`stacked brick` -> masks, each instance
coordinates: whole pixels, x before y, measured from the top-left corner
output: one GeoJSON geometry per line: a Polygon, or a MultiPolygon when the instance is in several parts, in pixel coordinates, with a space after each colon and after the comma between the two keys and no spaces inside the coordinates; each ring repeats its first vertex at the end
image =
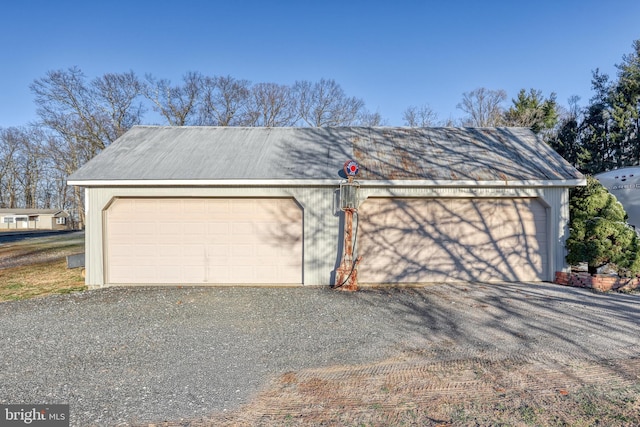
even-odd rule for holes
{"type": "Polygon", "coordinates": [[[599,291],[605,292],[613,290],[616,291],[631,291],[640,287],[640,277],[629,278],[606,275],[591,275],[587,273],[578,273],[556,272],[554,283],[567,286],[595,289],[599,291]]]}

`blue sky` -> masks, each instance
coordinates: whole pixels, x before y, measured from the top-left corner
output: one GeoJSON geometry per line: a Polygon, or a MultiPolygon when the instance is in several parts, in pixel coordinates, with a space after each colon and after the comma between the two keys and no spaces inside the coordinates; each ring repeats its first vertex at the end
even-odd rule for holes
{"type": "Polygon", "coordinates": [[[443,119],[460,117],[463,113],[456,107],[464,93],[480,87],[505,90],[511,100],[521,88],[542,90],[545,97],[554,91],[563,105],[571,95],[579,95],[584,107],[591,96],[591,72],[597,68],[613,77],[623,55],[631,53],[633,40],[640,39],[640,0],[578,1],[506,1],[454,0],[445,1],[369,0],[277,1],[257,0],[106,1],[26,0],[3,3],[0,14],[0,127],[20,126],[38,118],[29,85],[48,71],[78,66],[90,79],[108,72],[133,71],[142,77],[147,73],[176,82],[189,70],[209,75],[227,75],[252,81],[291,84],[297,80],[335,79],[349,96],[361,97],[370,111],[377,111],[392,125],[402,125],[402,113],[408,106],[427,104],[443,119]]]}

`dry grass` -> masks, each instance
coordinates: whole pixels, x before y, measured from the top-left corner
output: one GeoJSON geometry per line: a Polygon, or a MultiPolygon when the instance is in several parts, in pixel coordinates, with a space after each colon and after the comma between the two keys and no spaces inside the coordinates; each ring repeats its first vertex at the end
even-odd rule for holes
{"type": "Polygon", "coordinates": [[[574,362],[571,367],[555,362],[512,360],[491,361],[479,359],[434,361],[426,357],[416,356],[404,359],[400,358],[362,366],[339,366],[286,373],[275,380],[248,404],[234,412],[214,415],[206,419],[148,424],[159,427],[183,426],[440,426],[640,426],[640,359],[574,362]]]}
{"type": "Polygon", "coordinates": [[[81,269],[67,269],[66,264],[66,259],[56,261],[9,268],[0,270],[0,301],[18,300],[53,294],[69,293],[86,289],[83,278],[81,274],[81,269]]]}

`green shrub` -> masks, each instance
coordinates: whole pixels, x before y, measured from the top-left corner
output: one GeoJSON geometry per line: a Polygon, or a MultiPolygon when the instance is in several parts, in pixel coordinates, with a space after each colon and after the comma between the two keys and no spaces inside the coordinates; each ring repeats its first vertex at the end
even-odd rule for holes
{"type": "Polygon", "coordinates": [[[587,186],[572,188],[570,199],[570,233],[567,243],[568,254],[567,258],[568,264],[575,265],[584,261],[588,264],[589,272],[593,274],[597,268],[610,263],[618,267],[619,273],[628,274],[636,274],[640,272],[639,244],[637,232],[626,223],[627,215],[622,205],[594,177],[587,177],[587,186]]]}

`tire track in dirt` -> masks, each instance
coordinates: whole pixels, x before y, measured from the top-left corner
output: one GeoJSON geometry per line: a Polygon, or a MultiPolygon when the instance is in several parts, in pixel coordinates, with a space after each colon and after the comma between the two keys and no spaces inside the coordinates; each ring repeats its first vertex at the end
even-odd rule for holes
{"type": "MultiPolygon", "coordinates": [[[[410,396],[413,403],[418,405],[432,399],[447,396],[461,399],[483,395],[487,398],[499,399],[501,391],[512,389],[552,393],[587,384],[600,384],[604,382],[614,382],[622,387],[637,381],[640,370],[640,360],[628,360],[612,369],[608,366],[585,362],[570,367],[549,363],[530,362],[525,365],[507,360],[496,362],[473,360],[439,363],[430,363],[426,366],[420,364],[420,360],[387,364],[382,370],[376,367],[354,368],[346,367],[339,371],[327,372],[323,370],[302,371],[296,375],[298,389],[284,399],[289,402],[284,409],[291,414],[302,415],[311,402],[318,401],[318,396],[331,397],[333,393],[317,393],[320,384],[324,389],[343,390],[339,395],[356,396],[367,390],[370,396],[382,395],[387,399],[392,396],[410,396]],[[365,382],[360,378],[369,378],[365,382]]],[[[365,398],[353,402],[358,406],[368,403],[365,398]]],[[[264,405],[264,411],[273,406],[269,403],[264,405]]],[[[290,386],[279,391],[291,391],[290,386]]],[[[386,405],[396,406],[399,402],[386,405]]]]}
{"type": "Polygon", "coordinates": [[[490,405],[521,395],[550,396],[565,396],[582,387],[597,386],[626,387],[640,383],[640,346],[632,346],[612,358],[596,360],[590,357],[582,358],[576,355],[556,355],[550,358],[539,355],[520,355],[514,358],[472,358],[440,361],[421,355],[409,354],[371,364],[354,366],[333,366],[286,373],[275,379],[247,405],[229,414],[218,414],[209,419],[181,425],[226,425],[230,426],[257,425],[275,426],[302,420],[304,425],[322,424],[322,420],[334,420],[339,426],[341,414],[349,414],[350,420],[358,419],[360,415],[372,413],[372,409],[385,415],[385,420],[400,419],[407,413],[423,408],[429,408],[434,416],[427,425],[448,425],[445,413],[438,413],[436,408],[471,400],[490,405]]]}

